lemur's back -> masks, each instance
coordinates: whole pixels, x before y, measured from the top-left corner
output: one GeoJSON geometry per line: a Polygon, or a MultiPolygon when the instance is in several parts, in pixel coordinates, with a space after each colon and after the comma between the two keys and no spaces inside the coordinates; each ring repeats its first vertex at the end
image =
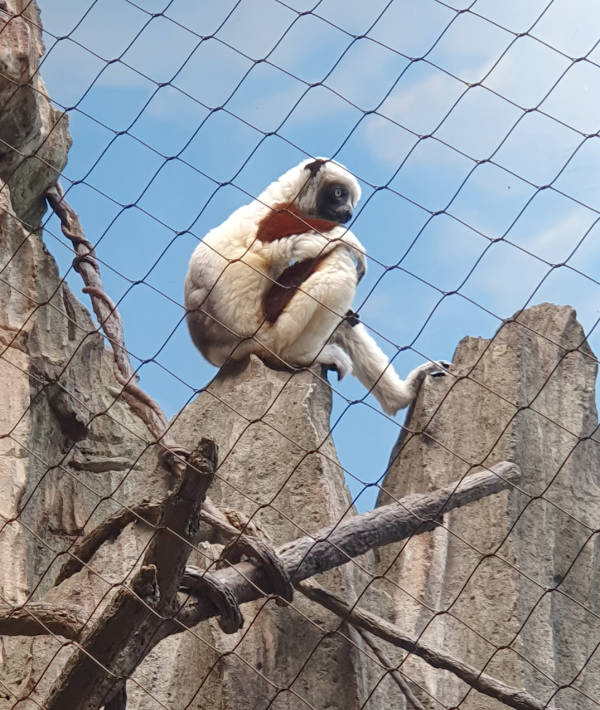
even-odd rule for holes
{"type": "Polygon", "coordinates": [[[192,254],[185,282],[185,297],[186,315],[192,339],[205,358],[219,367],[230,357],[237,359],[243,357],[252,349],[249,344],[243,348],[235,348],[241,340],[252,337],[264,320],[261,307],[262,296],[272,284],[275,271],[283,270],[284,266],[268,264],[262,245],[256,241],[257,220],[256,215],[262,212],[251,204],[238,209],[225,222],[208,233],[192,254]]]}

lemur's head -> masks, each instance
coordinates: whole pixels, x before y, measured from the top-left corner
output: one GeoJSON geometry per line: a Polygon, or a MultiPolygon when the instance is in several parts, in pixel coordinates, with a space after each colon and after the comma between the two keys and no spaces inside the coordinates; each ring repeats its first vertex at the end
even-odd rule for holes
{"type": "Polygon", "coordinates": [[[278,209],[285,207],[310,220],[322,220],[330,223],[343,224],[351,219],[355,205],[360,198],[361,192],[358,183],[352,174],[341,165],[329,159],[318,158],[305,160],[285,173],[262,194],[260,199],[265,204],[278,209]]]}
{"type": "Polygon", "coordinates": [[[348,222],[352,217],[354,208],[360,197],[361,192],[357,181],[344,167],[330,160],[321,158],[305,161],[298,166],[298,174],[299,188],[294,203],[300,212],[307,217],[322,219],[342,224],[348,222]]]}
{"type": "Polygon", "coordinates": [[[313,230],[320,232],[327,232],[337,225],[344,224],[352,218],[354,208],[360,197],[361,192],[357,181],[343,166],[328,159],[320,158],[306,160],[289,170],[273,183],[259,196],[258,201],[268,209],[257,227],[256,238],[263,242],[269,242],[313,230]]]}

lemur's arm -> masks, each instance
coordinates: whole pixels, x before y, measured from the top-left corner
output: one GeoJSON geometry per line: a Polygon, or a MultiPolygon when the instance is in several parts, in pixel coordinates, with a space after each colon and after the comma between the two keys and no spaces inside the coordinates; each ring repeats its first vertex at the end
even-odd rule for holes
{"type": "Polygon", "coordinates": [[[288,263],[300,262],[325,256],[335,249],[341,247],[347,247],[355,263],[359,282],[366,271],[366,250],[353,233],[344,227],[337,226],[324,233],[312,231],[279,239],[269,244],[273,249],[273,258],[288,263]]]}

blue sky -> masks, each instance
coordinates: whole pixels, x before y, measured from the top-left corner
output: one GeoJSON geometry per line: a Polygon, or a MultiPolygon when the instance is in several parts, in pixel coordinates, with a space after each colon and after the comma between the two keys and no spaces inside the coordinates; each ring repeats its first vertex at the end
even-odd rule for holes
{"type": "MultiPolygon", "coordinates": [[[[479,0],[467,3],[401,0],[344,1],[209,0],[40,0],[47,52],[40,70],[56,106],[68,110],[74,142],[62,181],[102,262],[105,287],[121,308],[128,348],[140,368],[141,383],[172,416],[215,372],[191,346],[183,320],[182,285],[189,257],[200,237],[280,174],[307,156],[333,156],[360,179],[364,194],[352,228],[369,252],[369,270],[356,295],[362,320],[376,331],[402,377],[425,357],[450,359],[458,341],[465,335],[491,336],[502,321],[524,305],[547,301],[574,306],[596,352],[600,351],[600,338],[594,325],[600,314],[600,226],[600,118],[600,8],[595,0],[479,0]]],[[[348,401],[364,399],[362,386],[349,378],[334,387],[334,438],[354,496],[382,474],[403,418],[385,418],[372,397],[348,406],[348,401]]],[[[54,218],[49,221],[45,240],[74,291],[80,293],[79,275],[67,272],[72,258],[54,218]]],[[[373,486],[360,497],[358,508],[371,507],[377,492],[373,486]]]]}

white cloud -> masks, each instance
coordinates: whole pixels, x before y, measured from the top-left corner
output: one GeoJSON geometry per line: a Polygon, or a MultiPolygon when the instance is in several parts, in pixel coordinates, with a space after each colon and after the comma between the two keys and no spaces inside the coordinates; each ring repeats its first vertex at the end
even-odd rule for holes
{"type": "Polygon", "coordinates": [[[568,60],[556,52],[530,37],[526,36],[517,39],[500,60],[485,80],[484,85],[496,91],[501,95],[525,108],[534,107],[541,101],[569,64],[568,60]]]}
{"type": "Polygon", "coordinates": [[[410,67],[407,72],[383,104],[380,111],[385,116],[389,117],[408,129],[417,133],[424,134],[430,133],[437,125],[448,110],[465,90],[464,84],[428,65],[420,63],[410,67]]]}
{"type": "Polygon", "coordinates": [[[574,58],[586,55],[597,43],[600,35],[600,9],[597,0],[554,0],[532,30],[533,35],[539,37],[552,46],[574,58]]]}
{"type": "Polygon", "coordinates": [[[575,209],[551,226],[534,233],[525,245],[532,253],[553,263],[558,263],[564,261],[590,227],[594,220],[592,213],[578,209],[575,209]]]}
{"type": "MultiPolygon", "coordinates": [[[[508,243],[502,242],[493,245],[465,287],[464,292],[502,316],[506,316],[522,306],[551,268],[540,259],[553,263],[560,263],[567,258],[593,222],[593,215],[586,210],[573,209],[554,224],[531,232],[531,236],[508,233],[507,239],[515,242],[533,255],[529,255],[508,243]]],[[[544,297],[555,302],[564,303],[588,300],[589,283],[580,278],[570,282],[570,291],[556,288],[554,292],[543,289],[544,297]],[[579,285],[586,295],[582,300],[579,285]]],[[[540,302],[541,296],[535,296],[533,302],[540,302]]],[[[598,295],[597,288],[594,296],[597,304],[598,295]]],[[[587,241],[588,247],[593,240],[588,237],[587,241]]]]}

